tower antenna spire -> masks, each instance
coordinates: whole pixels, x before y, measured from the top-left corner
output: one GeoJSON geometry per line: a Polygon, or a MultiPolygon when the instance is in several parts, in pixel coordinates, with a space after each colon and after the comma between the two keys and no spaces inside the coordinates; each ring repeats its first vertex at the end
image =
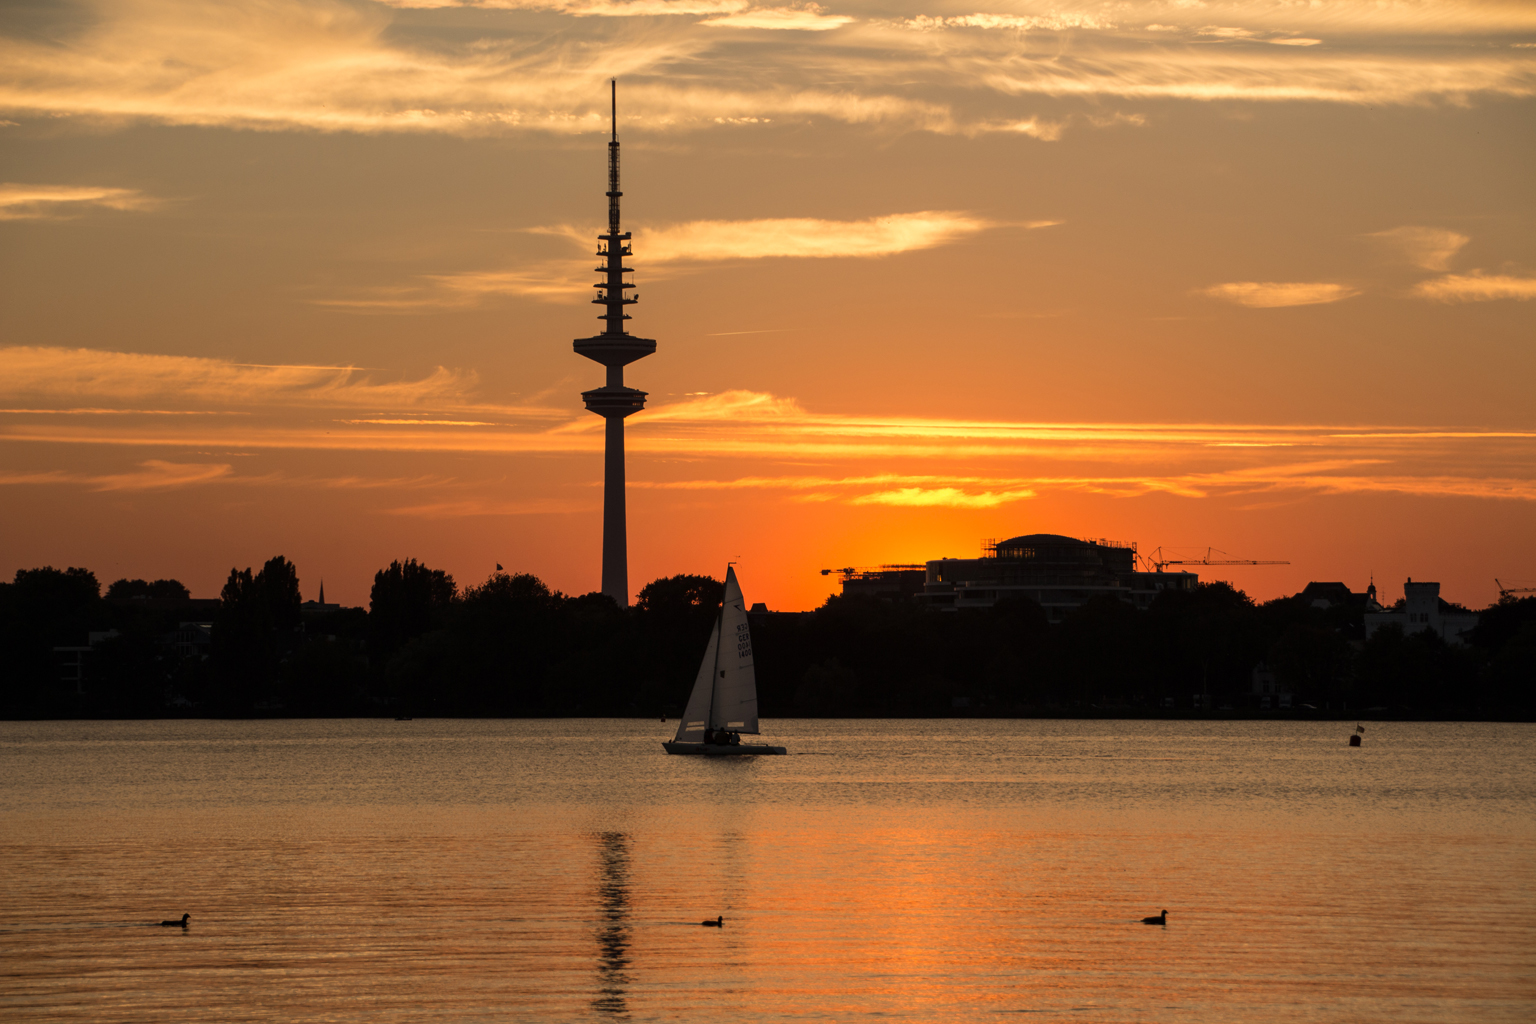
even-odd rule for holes
{"type": "Polygon", "coordinates": [[[582,393],[588,410],[605,418],[605,463],[602,561],[602,590],[622,608],[628,605],[624,440],[624,418],[643,408],[647,394],[624,385],[623,366],[655,352],[656,342],[629,334],[625,329],[625,307],[638,301],[638,296],[627,292],[635,286],[624,279],[633,269],[622,265],[626,256],[631,256],[630,233],[620,230],[620,149],[616,127],[616,79],[611,80],[611,138],[608,144],[608,231],[598,237],[601,245],[596,254],[605,260],[596,270],[603,278],[593,286],[598,290],[593,303],[604,307],[604,330],[599,335],[574,341],[574,351],[607,367],[606,386],[582,393]]]}

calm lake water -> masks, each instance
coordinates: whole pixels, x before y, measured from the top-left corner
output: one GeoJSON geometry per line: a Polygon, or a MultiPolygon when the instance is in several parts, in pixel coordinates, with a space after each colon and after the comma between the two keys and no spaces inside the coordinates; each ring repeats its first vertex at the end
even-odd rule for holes
{"type": "Polygon", "coordinates": [[[1368,722],[1362,748],[1346,746],[1353,723],[965,721],[776,721],[764,725],[791,756],[719,760],[663,754],[674,725],[632,720],[509,721],[0,722],[0,1017],[31,1021],[909,1020],[1236,1021],[1531,1021],[1536,1010],[1536,726],[1368,722]],[[190,911],[188,930],[144,926],[190,911]],[[1138,923],[1167,907],[1166,929],[1138,923]]]}

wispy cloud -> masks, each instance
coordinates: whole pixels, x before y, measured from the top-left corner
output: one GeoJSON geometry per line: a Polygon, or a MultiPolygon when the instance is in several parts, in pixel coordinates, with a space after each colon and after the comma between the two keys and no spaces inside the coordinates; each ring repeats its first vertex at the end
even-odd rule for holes
{"type": "MultiPolygon", "coordinates": [[[[729,462],[763,469],[722,482],[707,472],[651,481],[635,472],[631,486],[672,489],[783,489],[795,500],[907,507],[988,508],[1059,489],[1127,498],[1155,492],[1190,498],[1271,490],[1347,493],[1375,492],[1536,500],[1536,431],[1420,426],[1068,422],[979,420],[811,411],[789,396],[732,390],[659,404],[630,419],[626,444],[638,466],[671,467],[729,462]],[[819,466],[820,471],[776,472],[786,462],[819,466]]],[[[31,404],[52,414],[0,413],[0,444],[43,443],[188,451],[321,450],[563,455],[601,451],[601,421],[576,408],[504,407],[483,400],[465,374],[443,387],[410,380],[393,392],[335,376],[332,368],[242,367],[211,360],[178,365],[179,357],[98,358],[73,357],[91,371],[85,378],[67,357],[55,360],[62,386],[27,391],[31,404]],[[227,406],[233,390],[250,381],[241,416],[139,415],[129,405],[110,416],[76,400],[81,389],[101,398],[176,390],[184,381],[182,404],[227,406]],[[267,384],[261,374],[280,370],[292,371],[267,384]],[[354,386],[369,398],[364,412],[354,386]]],[[[250,484],[268,479],[232,473],[226,459],[213,462],[150,460],[127,472],[91,477],[34,470],[0,477],[9,484],[66,484],[125,491],[213,484],[250,484]]],[[[395,508],[399,515],[442,517],[518,514],[586,508],[596,499],[508,505],[434,485],[432,500],[395,508]]],[[[367,480],[309,481],[313,486],[362,487],[367,480]]],[[[8,382],[0,357],[0,389],[8,382]]]]}
{"type": "Polygon", "coordinates": [[[181,403],[279,406],[286,405],[395,407],[460,403],[478,382],[475,374],[440,368],[419,380],[381,381],[355,367],[243,364],[208,358],[46,347],[14,346],[0,349],[0,398],[12,404],[29,400],[38,404],[60,401],[71,403],[115,401],[136,403],[155,398],[169,398],[181,403]]]}
{"type": "Polygon", "coordinates": [[[513,516],[547,514],[567,514],[593,511],[601,507],[601,502],[595,498],[572,499],[539,498],[503,500],[476,498],[440,501],[382,509],[385,514],[397,516],[430,519],[450,519],[495,516],[513,516]]]}
{"type": "Polygon", "coordinates": [[[88,186],[36,185],[0,183],[0,220],[35,219],[55,219],[78,215],[92,209],[107,209],[121,211],[147,210],[157,205],[157,201],[136,189],[88,186]]]}
{"type": "Polygon", "coordinates": [[[1026,489],[998,492],[987,491],[976,493],[953,487],[923,488],[907,487],[858,495],[849,501],[855,505],[877,505],[909,507],[990,508],[1036,496],[1034,490],[1026,489]]]}
{"type": "Polygon", "coordinates": [[[1034,30],[1062,31],[1069,29],[1109,29],[1114,27],[1114,23],[1098,15],[1081,12],[1063,13],[1053,11],[1047,14],[1031,15],[978,13],[955,16],[934,16],[920,15],[895,22],[902,29],[930,32],[946,29],[976,29],[1020,32],[1034,30]]]}
{"type": "MultiPolygon", "coordinates": [[[[843,257],[876,258],[940,246],[1004,224],[960,211],[921,211],[849,221],[812,218],[787,218],[732,221],[696,221],[655,227],[638,232],[634,243],[649,264],[789,257],[830,258],[843,257]]],[[[591,244],[594,231],[569,224],[533,230],[567,238],[584,247],[591,244]]],[[[1060,221],[1035,221],[1013,226],[1031,229],[1056,225],[1060,221]]]]}
{"type": "MultiPolygon", "coordinates": [[[[943,246],[990,229],[1034,230],[1063,223],[1049,219],[1008,224],[957,211],[923,211],[848,221],[811,218],[687,222],[638,231],[634,243],[655,275],[655,269],[692,263],[771,258],[878,258],[943,246]]],[[[467,307],[493,296],[522,296],[556,302],[586,301],[594,279],[574,274],[571,260],[541,262],[511,269],[467,271],[455,274],[429,275],[410,285],[377,287],[361,293],[315,299],[316,304],[340,311],[366,313],[413,313],[467,307]]],[[[568,239],[583,250],[594,244],[594,229],[561,224],[531,230],[568,239]]]]}
{"type": "MultiPolygon", "coordinates": [[[[642,242],[647,260],[659,263],[777,257],[801,257],[824,258],[847,257],[875,258],[941,246],[999,225],[995,221],[956,211],[925,211],[848,221],[807,218],[766,219],[743,221],[695,221],[645,232],[642,242]]],[[[1035,222],[1028,227],[1041,227],[1053,222],[1035,222]]]]}
{"type": "Polygon", "coordinates": [[[177,463],[162,460],[147,460],[138,464],[138,470],[119,474],[93,475],[67,472],[62,470],[21,473],[0,473],[0,485],[47,485],[68,484],[81,485],[96,491],[141,491],[174,489],[227,479],[233,471],[231,464],[177,463]]]}
{"type": "MultiPolygon", "coordinates": [[[[967,130],[967,134],[976,135],[992,133],[1013,133],[1027,135],[1045,142],[1052,142],[1060,139],[1066,128],[1066,121],[1053,121],[1038,117],[1031,117],[1023,120],[990,122],[977,124],[967,130]]],[[[1122,118],[1110,119],[1088,119],[1101,127],[1109,123],[1138,123],[1134,115],[1122,118]]]]}
{"type": "MultiPolygon", "coordinates": [[[[410,314],[471,307],[492,296],[521,296],[555,302],[586,301],[592,282],[591,275],[576,276],[571,260],[539,262],[512,269],[467,271],[455,274],[424,275],[416,284],[372,287],[348,294],[311,299],[314,304],[341,312],[410,314]]],[[[584,245],[592,240],[592,231],[581,236],[584,245]]]]}
{"type": "Polygon", "coordinates": [[[93,488],[100,491],[128,491],[170,489],[205,483],[227,477],[233,472],[231,464],[195,464],[175,463],[162,460],[148,460],[141,463],[138,472],[100,476],[91,481],[93,488]]]}
{"type": "Polygon", "coordinates": [[[828,31],[853,22],[855,18],[844,15],[829,15],[817,4],[809,3],[802,6],[785,8],[757,8],[709,18],[699,23],[705,26],[725,28],[812,31],[828,31]]]}
{"type": "MultiPolygon", "coordinates": [[[[1536,28],[1528,4],[1344,4],[1204,3],[1189,7],[1120,4],[1060,6],[1019,0],[1007,12],[931,15],[892,4],[866,20],[809,6],[757,6],[743,0],[492,0],[471,4],[410,0],[384,4],[303,3],[299,0],[87,0],[91,17],[58,29],[67,46],[45,33],[0,35],[0,110],[16,116],[79,116],[100,123],[145,120],[174,124],[361,132],[595,132],[607,127],[602,84],[614,74],[626,80],[626,123],[651,131],[709,130],[721,125],[818,118],[898,130],[973,133],[998,122],[997,96],[1173,98],[1401,104],[1489,95],[1536,96],[1536,72],[1525,50],[1485,43],[1536,28]],[[480,7],[472,33],[451,9],[480,7]]],[[[1029,111],[1009,121],[1031,125],[1029,111]]]]}
{"type": "Polygon", "coordinates": [[[1474,271],[1464,275],[1449,275],[1421,282],[1414,287],[1414,295],[1446,302],[1469,302],[1505,299],[1524,300],[1536,298],[1536,278],[1488,274],[1474,271]]]}
{"type": "Polygon", "coordinates": [[[1445,271],[1449,269],[1450,261],[1471,239],[1467,236],[1451,230],[1419,226],[1401,226],[1390,230],[1372,233],[1369,237],[1380,239],[1401,252],[1412,265],[1431,271],[1445,271]]]}
{"type": "Polygon", "coordinates": [[[1033,498],[1048,492],[1079,492],[1119,498],[1163,494],[1197,500],[1217,496],[1294,492],[1324,494],[1389,493],[1428,497],[1465,497],[1504,500],[1536,501],[1536,481],[1519,477],[1386,473],[1366,476],[1361,469],[1391,465],[1384,459],[1339,459],[1188,472],[979,477],[893,474],[841,477],[791,475],[680,481],[631,480],[629,486],[636,489],[679,489],[717,492],[744,489],[785,491],[799,500],[914,507],[989,508],[1033,498]]]}
{"type": "Polygon", "coordinates": [[[750,0],[376,0],[386,6],[404,9],[478,8],[484,10],[506,10],[554,11],[580,17],[640,17],[710,15],[740,11],[750,6],[750,0]]]}
{"type": "Polygon", "coordinates": [[[1267,308],[1322,304],[1337,302],[1360,294],[1358,289],[1342,284],[1323,282],[1233,282],[1210,286],[1199,290],[1200,294],[1250,307],[1267,308]]]}

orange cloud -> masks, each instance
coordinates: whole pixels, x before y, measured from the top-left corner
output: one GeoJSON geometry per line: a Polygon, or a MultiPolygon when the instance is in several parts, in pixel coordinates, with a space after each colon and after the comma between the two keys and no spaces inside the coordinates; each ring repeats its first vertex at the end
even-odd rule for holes
{"type": "Polygon", "coordinates": [[[182,464],[159,460],[148,460],[139,464],[141,470],[137,472],[93,477],[90,482],[93,489],[101,491],[168,489],[204,483],[228,477],[233,472],[230,464],[182,464]]]}
{"type": "MultiPolygon", "coordinates": [[[[723,481],[708,471],[675,479],[632,479],[635,489],[779,489],[801,500],[909,507],[992,508],[1052,490],[1123,496],[1160,492],[1189,497],[1261,491],[1388,492],[1527,500],[1536,496],[1536,431],[1323,424],[1225,424],[1001,421],[809,411],[791,397],[737,390],[658,404],[630,419],[626,446],[637,459],[662,458],[653,465],[705,464],[717,457],[758,469],[723,481]],[[878,473],[777,472],[785,459],[820,465],[879,466],[878,473]]],[[[352,367],[254,366],[187,357],[18,347],[0,350],[0,442],[193,450],[308,450],[583,455],[602,449],[601,421],[568,408],[499,406],[481,398],[475,374],[440,370],[420,380],[380,381],[352,367]]],[[[122,473],[95,477],[39,469],[0,477],[0,483],[85,486],[103,490],[143,490],[213,483],[262,483],[344,487],[412,487],[411,481],[372,482],[355,476],[328,481],[244,476],[226,465],[149,459],[122,473]]],[[[497,515],[553,510],[557,507],[478,505],[480,495],[460,495],[402,507],[398,514],[425,516],[497,515]]],[[[452,482],[433,478],[439,491],[452,482]]]]}
{"type": "Polygon", "coordinates": [[[1445,271],[1449,269],[1450,260],[1470,241],[1469,237],[1454,231],[1420,226],[1402,226],[1391,230],[1373,233],[1370,237],[1381,239],[1401,251],[1406,259],[1415,266],[1432,271],[1445,271]]]}
{"type": "Polygon", "coordinates": [[[72,473],[60,470],[28,473],[0,473],[0,485],[77,484],[98,491],[133,491],[173,489],[230,478],[233,468],[230,464],[180,463],[152,459],[139,463],[139,471],[104,475],[91,475],[72,473]]]}
{"type": "MultiPolygon", "coordinates": [[[[150,399],[168,400],[169,404],[217,406],[199,413],[228,412],[233,408],[286,406],[400,408],[439,406],[461,407],[478,382],[476,374],[441,368],[419,380],[381,381],[357,367],[333,366],[242,364],[210,358],[29,346],[0,347],[0,400],[10,404],[28,403],[41,407],[27,412],[73,413],[146,412],[138,409],[73,409],[74,402],[111,402],[138,403],[150,399]]],[[[548,414],[548,410],[502,408],[528,415],[548,414]]],[[[158,408],[154,414],[165,415],[178,411],[158,408]]]]}

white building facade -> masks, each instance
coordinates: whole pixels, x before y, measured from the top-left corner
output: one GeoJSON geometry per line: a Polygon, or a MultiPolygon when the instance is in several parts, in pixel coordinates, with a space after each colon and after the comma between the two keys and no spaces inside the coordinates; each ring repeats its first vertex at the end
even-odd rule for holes
{"type": "Polygon", "coordinates": [[[1367,613],[1363,618],[1367,640],[1385,625],[1397,625],[1406,636],[1429,630],[1438,635],[1448,644],[1464,646],[1468,643],[1468,636],[1480,621],[1477,613],[1463,611],[1450,606],[1439,598],[1440,586],[1438,582],[1413,582],[1410,577],[1404,585],[1404,605],[1402,609],[1367,613]]]}

